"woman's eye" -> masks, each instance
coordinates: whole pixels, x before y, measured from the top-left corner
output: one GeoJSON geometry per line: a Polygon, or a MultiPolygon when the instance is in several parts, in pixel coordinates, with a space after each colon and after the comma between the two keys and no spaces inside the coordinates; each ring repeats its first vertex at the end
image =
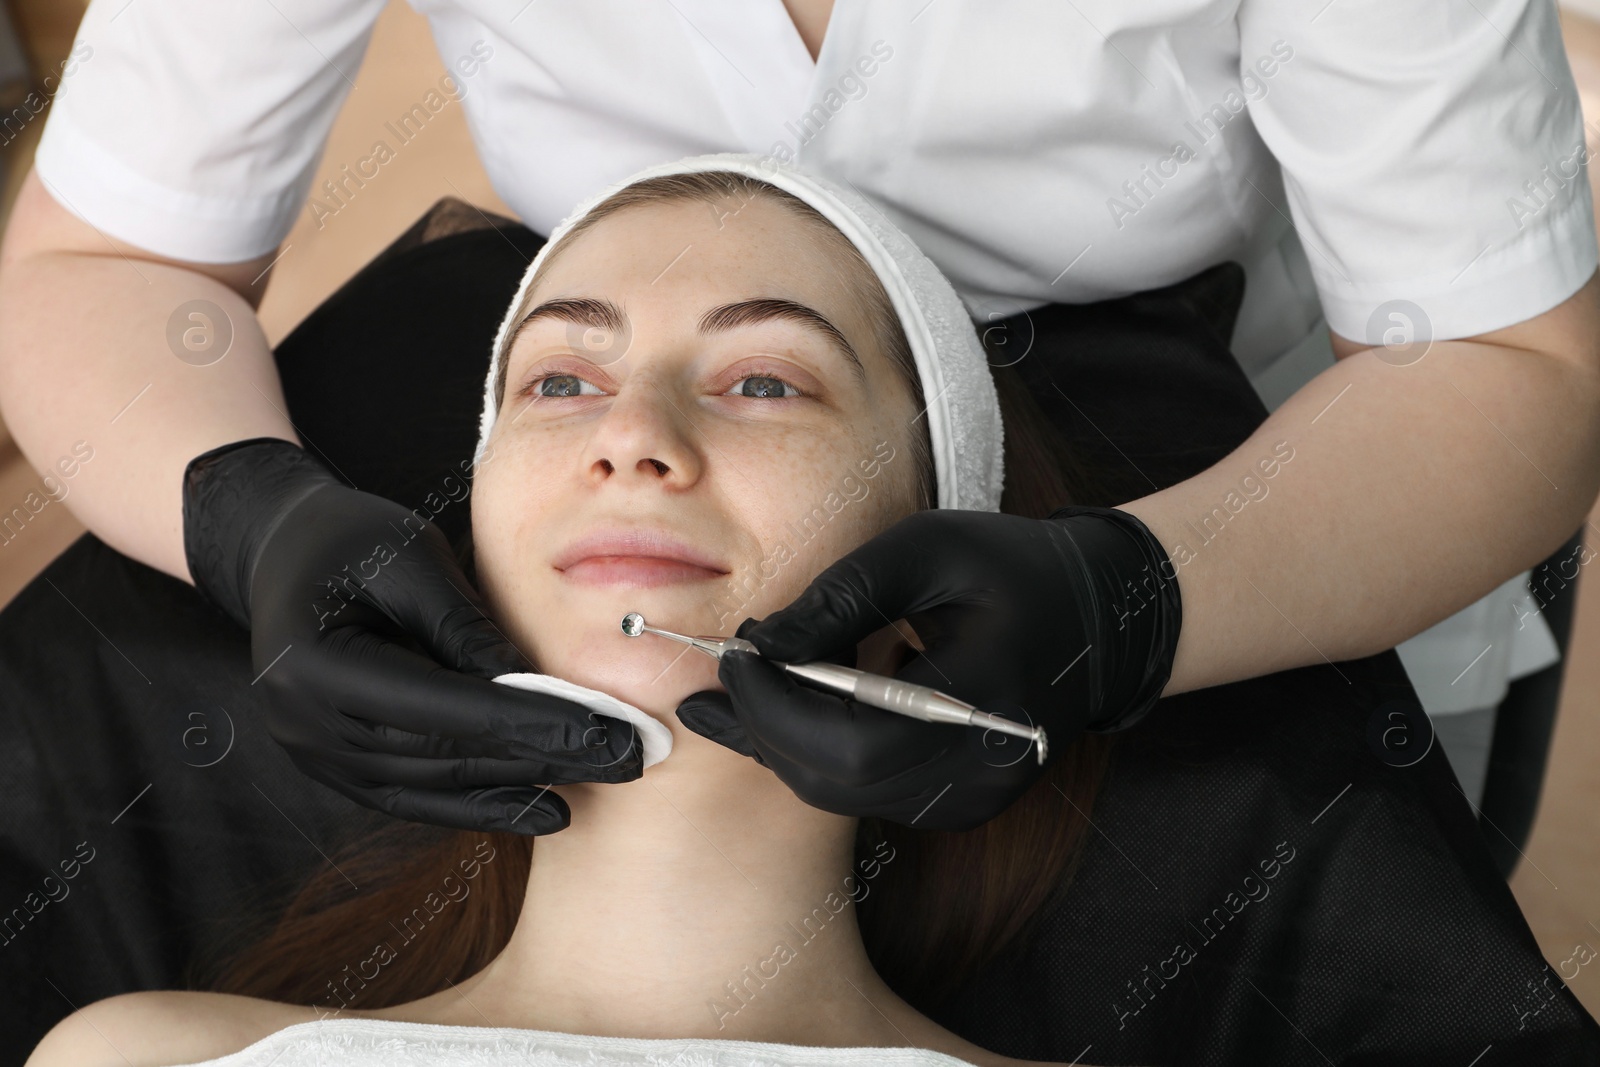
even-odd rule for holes
{"type": "Polygon", "coordinates": [[[726,395],[735,395],[754,398],[786,398],[800,395],[798,390],[782,379],[770,376],[750,376],[739,381],[726,395]]]}
{"type": "Polygon", "coordinates": [[[557,374],[547,376],[534,383],[540,397],[570,397],[582,395],[599,395],[601,390],[573,374],[557,374]]]}

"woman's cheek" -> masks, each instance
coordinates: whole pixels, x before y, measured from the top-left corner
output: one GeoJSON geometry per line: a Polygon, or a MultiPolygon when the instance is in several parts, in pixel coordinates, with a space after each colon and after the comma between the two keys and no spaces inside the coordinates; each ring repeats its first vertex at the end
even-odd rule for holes
{"type": "Polygon", "coordinates": [[[506,568],[507,550],[503,543],[504,529],[496,520],[493,507],[483,505],[475,492],[473,500],[473,551],[476,574],[476,585],[488,605],[491,616],[502,625],[512,626],[515,620],[509,607],[516,602],[517,592],[514,586],[514,575],[506,568]]]}
{"type": "MultiPolygon", "coordinates": [[[[730,634],[744,616],[760,618],[791,603],[823,570],[902,517],[903,506],[885,471],[876,479],[863,478],[856,460],[857,454],[872,456],[872,442],[862,443],[837,435],[843,447],[816,446],[784,474],[771,469],[752,483],[770,488],[759,494],[760,506],[750,508],[749,522],[763,545],[761,558],[744,561],[728,579],[741,611],[725,625],[730,634]]],[[[747,507],[755,501],[756,493],[742,494],[747,507]]]]}
{"type": "Polygon", "coordinates": [[[525,608],[533,591],[530,557],[518,546],[540,543],[537,525],[538,504],[530,493],[516,491],[519,479],[507,463],[492,471],[487,465],[480,468],[471,499],[474,562],[477,573],[477,587],[487,601],[492,616],[521,644],[532,639],[519,615],[519,607],[525,608]]]}

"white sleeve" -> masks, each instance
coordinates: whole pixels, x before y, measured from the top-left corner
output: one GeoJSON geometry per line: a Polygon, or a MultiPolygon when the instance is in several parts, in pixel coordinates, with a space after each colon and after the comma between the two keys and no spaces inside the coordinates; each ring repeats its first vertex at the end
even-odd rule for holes
{"type": "Polygon", "coordinates": [[[332,122],[352,84],[384,0],[91,0],[45,123],[34,165],[42,182],[61,204],[105,233],[157,254],[198,262],[235,262],[265,254],[280,244],[304,203],[332,122]]]}
{"type": "Polygon", "coordinates": [[[1384,302],[1403,299],[1421,307],[1434,339],[1460,338],[1504,327],[1541,314],[1573,294],[1597,268],[1597,244],[1582,113],[1551,0],[1245,0],[1238,10],[1242,75],[1249,71],[1266,92],[1248,105],[1259,134],[1281,164],[1290,212],[1307,252],[1328,324],[1346,339],[1369,343],[1369,321],[1384,302]],[[1278,68],[1265,78],[1255,64],[1264,57],[1278,68]]]}

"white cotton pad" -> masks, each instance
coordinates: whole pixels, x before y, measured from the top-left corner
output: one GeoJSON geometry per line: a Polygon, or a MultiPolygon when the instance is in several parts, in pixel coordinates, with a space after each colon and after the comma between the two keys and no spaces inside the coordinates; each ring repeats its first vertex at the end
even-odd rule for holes
{"type": "Polygon", "coordinates": [[[567,699],[587,707],[595,713],[626,721],[632,725],[642,748],[644,769],[664,760],[672,749],[672,736],[669,728],[651,715],[606,693],[584,687],[563,679],[538,673],[509,673],[495,677],[495,682],[530,691],[539,692],[567,699]]]}

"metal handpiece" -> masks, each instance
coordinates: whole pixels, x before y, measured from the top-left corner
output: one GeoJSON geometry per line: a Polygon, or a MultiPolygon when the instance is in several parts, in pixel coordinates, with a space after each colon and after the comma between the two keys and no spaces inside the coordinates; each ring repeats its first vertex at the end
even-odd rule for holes
{"type": "MultiPolygon", "coordinates": [[[[779,663],[787,672],[822,687],[875,707],[928,722],[975,726],[1032,741],[1036,748],[1038,764],[1042,766],[1047,759],[1047,737],[1042,727],[1025,725],[984,711],[932,688],[825,662],[803,663],[779,663]]],[[[631,612],[622,619],[622,630],[629,638],[649,633],[688,645],[716,659],[730,649],[760,654],[752,643],[736,637],[724,638],[687,636],[647,625],[642,615],[631,612]]]]}

